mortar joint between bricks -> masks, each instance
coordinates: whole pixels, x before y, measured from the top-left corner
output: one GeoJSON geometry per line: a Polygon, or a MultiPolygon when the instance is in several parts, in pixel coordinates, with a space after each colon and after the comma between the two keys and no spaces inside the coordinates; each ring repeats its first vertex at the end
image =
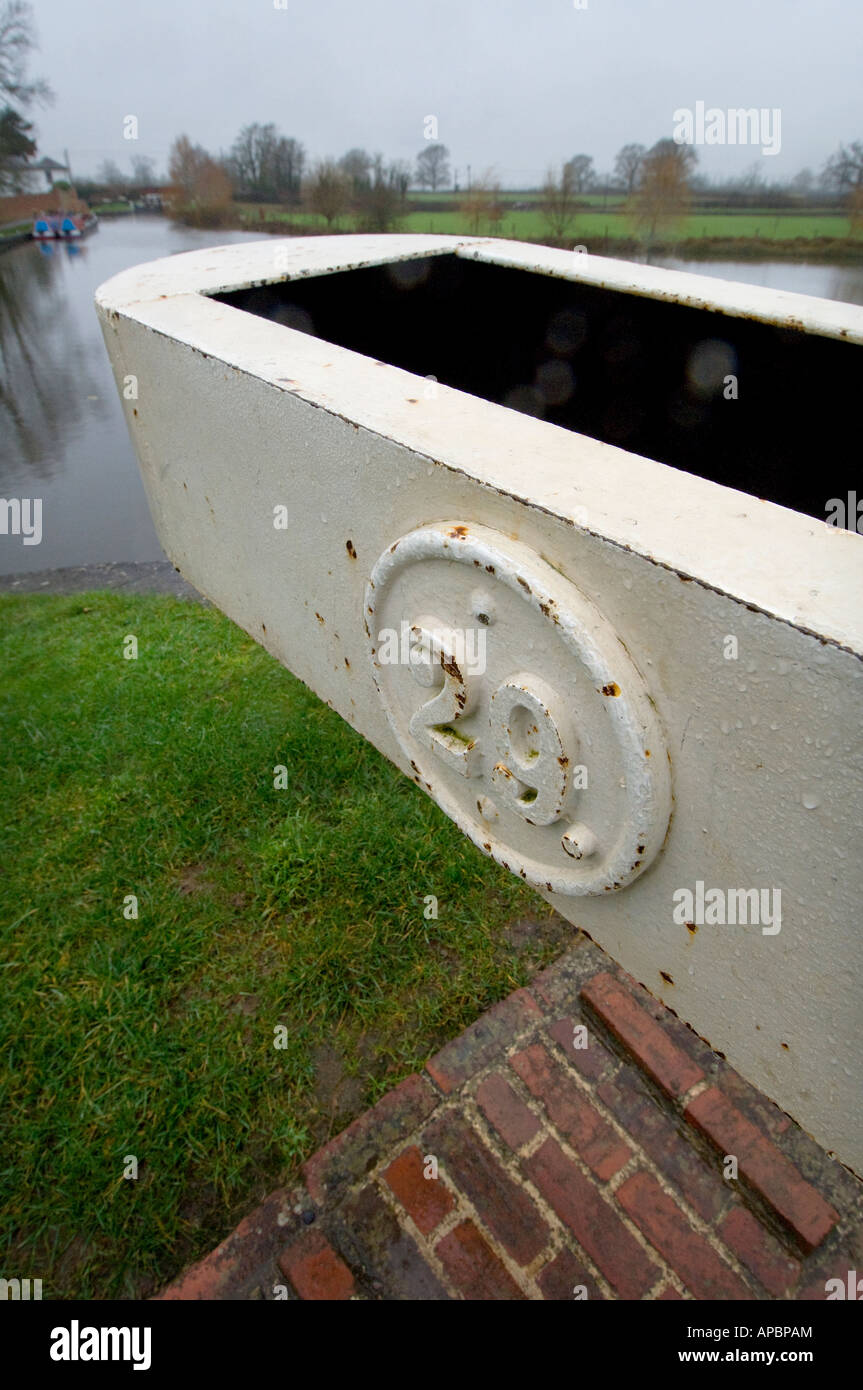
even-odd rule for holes
{"type": "MultiPolygon", "coordinates": [[[[704,1238],[716,1254],[757,1297],[762,1295],[760,1285],[732,1251],[719,1240],[712,1226],[702,1219],[686,1199],[665,1176],[632,1133],[625,1128],[592,1088],[590,1082],[572,1066],[561,1044],[547,1033],[540,1039],[550,1052],[562,1061],[567,1074],[620,1139],[637,1152],[622,1171],[630,1175],[638,1169],[649,1172],[665,1194],[681,1211],[690,1227],[704,1238]]],[[[508,1068],[508,1080],[523,1102],[600,1192],[610,1191],[613,1196],[625,1178],[600,1185],[586,1163],[559,1132],[537,1098],[532,1095],[514,1069],[508,1068]]],[[[673,1274],[672,1267],[647,1239],[624,1210],[615,1204],[618,1214],[639,1244],[654,1262],[661,1261],[664,1268],[673,1274]]],[[[678,1129],[679,1139],[697,1151],[690,1141],[691,1125],[678,1129]]],[[[729,1190],[726,1210],[734,1203],[733,1193],[729,1190]]],[[[666,1114],[665,1107],[660,1103],[659,1109],[666,1114]]]]}
{"type": "MultiPolygon", "coordinates": [[[[533,1204],[552,1232],[552,1239],[548,1244],[549,1260],[564,1250],[576,1251],[580,1260],[608,1301],[617,1300],[618,1296],[606,1278],[566,1224],[561,1219],[521,1168],[518,1156],[504,1151],[503,1143],[476,1104],[474,1094],[464,1096],[464,1111],[469,1114],[473,1126],[504,1169],[530,1197],[533,1204]]],[[[528,1107],[540,1122],[540,1129],[535,1142],[518,1151],[524,1157],[529,1157],[528,1148],[534,1151],[553,1136],[565,1153],[581,1170],[589,1180],[593,1181],[592,1174],[583,1161],[552,1125],[549,1119],[540,1114],[532,1105],[528,1107]]],[[[659,1253],[651,1251],[653,1261],[667,1277],[670,1269],[659,1253]]],[[[519,1084],[513,1088],[527,1104],[527,1094],[520,1077],[513,1073],[512,1079],[519,1084]]],[[[640,1237],[639,1242],[646,1250],[650,1249],[640,1237]]],[[[479,1075],[475,1080],[479,1085],[483,1078],[479,1075]]],[[[625,1213],[617,1212],[618,1217],[625,1218],[625,1213]]]]}
{"type": "Polygon", "coordinates": [[[695,1083],[682,1094],[675,1103],[675,1108],[684,1113],[687,1106],[701,1094],[717,1083],[713,1080],[706,1077],[695,1083]]]}
{"type": "MultiPolygon", "coordinates": [[[[668,1093],[641,1063],[639,1059],[604,1021],[589,999],[583,999],[581,1003],[582,1017],[588,1027],[620,1063],[613,1075],[628,1067],[634,1067],[643,1085],[665,1112],[681,1116],[684,1108],[679,1097],[668,1093]]],[[[707,1072],[707,1085],[716,1084],[715,1078],[710,1080],[712,1073],[707,1072]]],[[[692,1092],[698,1093],[695,1089],[700,1083],[693,1083],[692,1092]]],[[[636,999],[636,1003],[643,1009],[641,1001],[636,999]]],[[[650,1016],[652,1022],[662,1025],[650,1016]]]]}
{"type": "Polygon", "coordinates": [[[454,1284],[435,1250],[435,1244],[446,1237],[466,1217],[460,1207],[460,1193],[448,1186],[455,1200],[454,1207],[429,1234],[423,1232],[386,1182],[380,1177],[375,1181],[384,1202],[390,1209],[400,1228],[406,1231],[413,1239],[422,1256],[431,1267],[443,1286],[454,1300],[460,1300],[460,1292],[454,1284]]]}
{"type": "MultiPolygon", "coordinates": [[[[476,1227],[525,1295],[534,1301],[542,1299],[542,1294],[532,1277],[527,1272],[539,1256],[535,1257],[528,1266],[520,1266],[509,1253],[492,1231],[472,1201],[456,1183],[454,1177],[448,1177],[448,1185],[456,1199],[456,1210],[461,1209],[460,1220],[469,1219],[476,1227]]],[[[471,1127],[481,1145],[485,1146],[511,1179],[523,1190],[529,1190],[524,1177],[513,1160],[507,1161],[498,1148],[489,1143],[489,1136],[481,1122],[482,1118],[472,1096],[462,1093],[461,1102],[458,1108],[471,1127]]],[[[530,1192],[531,1200],[539,1215],[549,1224],[550,1209],[538,1193],[530,1192]]],[[[440,1167],[442,1174],[447,1175],[446,1160],[441,1160],[440,1167]]]]}
{"type": "MultiPolygon", "coordinates": [[[[501,1058],[479,1071],[458,1098],[438,1112],[457,1111],[461,1113],[481,1143],[504,1171],[529,1197],[537,1213],[549,1228],[552,1237],[527,1267],[519,1266],[500,1243],[470,1199],[450,1178],[449,1185],[457,1200],[456,1216],[451,1213],[447,1219],[450,1229],[466,1218],[470,1219],[526,1295],[533,1300],[541,1300],[543,1296],[531,1271],[536,1267],[541,1269],[565,1248],[572,1248],[574,1238],[542,1196],[521,1170],[517,1158],[504,1149],[477,1105],[473,1092],[487,1076],[500,1067],[501,1058]]],[[[578,1246],[579,1254],[590,1273],[608,1298],[615,1297],[603,1276],[594,1266],[588,1255],[578,1246]]],[[[444,1160],[441,1166],[444,1176],[448,1172],[444,1160]]],[[[540,1131],[538,1138],[541,1143],[546,1136],[540,1131]]],[[[439,1239],[440,1228],[433,1234],[439,1239]]]]}
{"type": "MultiPolygon", "coordinates": [[[[442,1281],[448,1290],[454,1290],[457,1298],[461,1295],[446,1273],[435,1249],[436,1245],[465,1220],[470,1221],[480,1233],[483,1239],[527,1298],[534,1301],[539,1300],[542,1296],[533,1279],[527,1277],[525,1268],[518,1265],[484,1221],[471,1200],[456,1183],[454,1177],[449,1175],[445,1160],[440,1160],[440,1172],[447,1180],[447,1186],[455,1200],[455,1207],[434,1230],[427,1235],[420,1230],[409,1213],[403,1209],[394,1194],[388,1191],[385,1198],[391,1206],[400,1225],[411,1234],[422,1254],[442,1277],[442,1281]]],[[[381,1180],[381,1190],[389,1186],[381,1180]]]]}
{"type": "MultiPolygon", "coordinates": [[[[793,1228],[786,1225],[767,1199],[741,1174],[734,1181],[734,1188],[739,1194],[740,1203],[779,1244],[789,1256],[801,1261],[807,1259],[807,1252],[793,1228]]],[[[700,1132],[694,1124],[688,1124],[690,1140],[693,1149],[712,1170],[721,1173],[723,1166],[723,1150],[700,1132]]],[[[840,1213],[840,1219],[817,1248],[821,1254],[835,1245],[844,1220],[840,1213]]],[[[774,1139],[756,1127],[764,1138],[785,1160],[796,1168],[793,1158],[774,1139]]]]}
{"type": "MultiPolygon", "coordinates": [[[[441,1159],[440,1170],[455,1203],[453,1210],[427,1235],[422,1232],[384,1179],[383,1174],[393,1161],[394,1155],[391,1149],[353,1185],[351,1190],[360,1190],[373,1181],[403,1230],[407,1230],[448,1291],[459,1297],[459,1292],[452,1283],[435,1251],[435,1245],[465,1220],[471,1220],[523,1293],[531,1300],[541,1300],[542,1294],[534,1280],[525,1278],[524,1268],[518,1266],[487,1226],[473,1204],[448,1173],[445,1161],[441,1159]]],[[[477,1132],[478,1107],[472,1105],[466,1087],[451,1094],[433,1113],[436,1120],[445,1118],[447,1114],[461,1113],[477,1132]]],[[[423,1151],[422,1135],[430,1119],[430,1115],[399,1142],[398,1153],[413,1145],[423,1151]]],[[[478,1074],[477,1081],[500,1065],[495,1061],[478,1074]]],[[[524,1187],[523,1176],[507,1169],[510,1175],[524,1187]]],[[[546,1220],[545,1202],[533,1200],[546,1220]]],[[[485,1137],[480,1130],[478,1136],[481,1140],[485,1137]]]]}

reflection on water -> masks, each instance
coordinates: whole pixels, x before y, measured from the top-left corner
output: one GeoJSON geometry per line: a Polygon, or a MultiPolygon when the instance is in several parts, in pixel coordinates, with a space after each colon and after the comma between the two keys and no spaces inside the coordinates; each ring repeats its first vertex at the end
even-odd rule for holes
{"type": "Polygon", "coordinates": [[[855,266],[841,267],[816,263],[762,262],[752,261],[736,262],[730,261],[708,262],[656,258],[650,263],[673,269],[756,285],[767,288],[782,290],[859,305],[863,304],[863,268],[855,266]]]}
{"type": "Polygon", "coordinates": [[[130,266],[177,252],[256,237],[249,234],[225,232],[208,233],[176,228],[163,218],[131,216],[102,222],[98,231],[80,243],[25,243],[0,256],[0,498],[42,499],[42,539],[39,545],[24,544],[23,535],[0,534],[0,574],[105,561],[149,561],[163,558],[150,516],[94,307],[94,292],[102,282],[130,266]]]}
{"type": "MultiPolygon", "coordinates": [[[[131,216],[102,222],[99,231],[81,243],[25,243],[0,256],[0,497],[42,500],[42,542],[24,546],[23,536],[0,534],[0,573],[109,561],[144,561],[162,559],[93,306],[94,291],[103,281],[131,266],[177,252],[257,238],[255,233],[193,231],[174,227],[162,217],[131,216]]],[[[863,270],[811,264],[661,261],[675,268],[863,305],[863,270]]]]}
{"type": "Polygon", "coordinates": [[[107,396],[100,401],[97,391],[99,375],[99,344],[78,316],[68,313],[64,282],[52,261],[74,252],[85,255],[86,247],[47,242],[34,245],[27,257],[10,253],[0,264],[0,342],[3,372],[0,384],[0,437],[3,441],[0,459],[0,482],[5,496],[54,476],[61,469],[66,439],[80,430],[80,421],[90,400],[89,421],[105,423],[112,414],[107,396]]]}

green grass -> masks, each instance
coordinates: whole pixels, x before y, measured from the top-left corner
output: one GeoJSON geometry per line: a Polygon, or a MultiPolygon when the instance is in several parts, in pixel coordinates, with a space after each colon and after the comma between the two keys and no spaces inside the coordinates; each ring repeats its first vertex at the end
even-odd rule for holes
{"type": "MultiPolygon", "coordinates": [[[[839,215],[820,215],[809,213],[779,213],[769,210],[743,212],[695,213],[678,223],[668,238],[673,242],[708,238],[774,241],[823,238],[849,238],[851,234],[849,218],[839,215]]],[[[605,239],[629,241],[638,234],[633,221],[623,210],[598,208],[579,212],[570,227],[568,236],[589,246],[605,239]]],[[[472,229],[454,198],[452,209],[444,211],[414,210],[401,219],[398,229],[406,232],[461,235],[471,234],[472,229]]],[[[512,210],[508,208],[500,222],[479,228],[480,235],[490,234],[517,240],[540,241],[548,237],[547,226],[539,210],[512,210]]],[[[326,225],[323,219],[308,211],[266,206],[264,220],[290,223],[299,228],[323,231],[326,225]]],[[[257,206],[238,204],[238,211],[254,227],[257,223],[257,206]]],[[[354,231],[354,218],[346,214],[332,230],[354,231]]],[[[412,202],[431,200],[411,195],[412,202]]],[[[437,202],[446,201],[445,195],[437,195],[437,202]]]]}
{"type": "MultiPolygon", "coordinates": [[[[739,214],[696,214],[682,220],[675,229],[674,239],[710,237],[761,238],[768,240],[823,237],[848,237],[851,231],[846,217],[777,216],[776,214],[739,214]]],[[[584,211],[575,218],[569,229],[569,236],[586,243],[607,237],[611,240],[630,239],[636,235],[636,229],[631,219],[624,214],[612,211],[584,211]]],[[[469,229],[463,215],[457,211],[447,212],[413,212],[405,220],[403,226],[405,231],[441,234],[466,234],[469,229]]],[[[547,227],[539,211],[507,211],[492,234],[523,240],[539,240],[548,235],[547,227]]]]}
{"type": "Polygon", "coordinates": [[[274,660],[217,612],[180,600],[99,593],[72,597],[18,596],[0,598],[3,805],[0,1095],[4,1127],[0,1227],[3,1275],[44,1279],[44,1297],[142,1297],[212,1247],[266,1192],[295,1178],[302,1160],[497,999],[524,982],[562,947],[548,906],[475,849],[421,792],[274,660]],[[502,933],[526,911],[543,919],[537,940],[520,954],[502,933]],[[139,640],[138,660],[121,656],[127,633],[139,640]],[[138,1158],[138,1180],[122,1178],[127,1154],[138,1158]],[[274,789],[274,766],[288,767],[288,789],[274,789]],[[424,918],[424,897],[438,897],[438,920],[424,918]],[[124,899],[138,896],[138,919],[124,917],[124,899]],[[287,1047],[273,1047],[276,1026],[285,1025],[287,1047]]]}

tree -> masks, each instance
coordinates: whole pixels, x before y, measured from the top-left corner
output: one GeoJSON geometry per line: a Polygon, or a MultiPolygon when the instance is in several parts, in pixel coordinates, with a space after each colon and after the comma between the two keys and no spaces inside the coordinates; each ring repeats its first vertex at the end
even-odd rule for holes
{"type": "Polygon", "coordinates": [[[119,190],[126,187],[129,180],[114,160],[104,160],[97,172],[97,182],[106,189],[119,190]]]}
{"type": "Polygon", "coordinates": [[[433,193],[450,182],[449,153],[448,148],[442,144],[436,143],[427,146],[418,154],[416,168],[416,182],[422,187],[429,187],[433,193]]]}
{"type": "Polygon", "coordinates": [[[265,167],[276,138],[274,125],[262,126],[256,122],[242,127],[232,146],[229,158],[237,186],[243,195],[253,199],[266,198],[270,191],[266,184],[265,167]]]}
{"type": "Polygon", "coordinates": [[[839,150],[824,164],[823,179],[826,186],[834,189],[841,195],[847,195],[852,193],[863,185],[863,142],[855,141],[846,148],[840,144],[839,150]]]}
{"type": "Polygon", "coordinates": [[[359,148],[352,148],[338,161],[338,165],[349,181],[354,195],[358,194],[363,189],[369,186],[371,179],[371,173],[374,162],[373,158],[366,150],[359,148]]]}
{"type": "Polygon", "coordinates": [[[573,191],[577,194],[585,193],[595,184],[595,175],[592,157],[580,153],[570,160],[567,167],[571,170],[573,191]]]}
{"type": "Polygon", "coordinates": [[[389,232],[397,225],[404,212],[403,172],[398,164],[385,165],[381,154],[374,158],[372,176],[367,186],[358,192],[355,202],[360,230],[371,232],[389,232]]]}
{"type": "Polygon", "coordinates": [[[834,189],[845,201],[850,221],[850,233],[855,236],[863,224],[863,142],[854,141],[847,148],[840,145],[838,152],[828,160],[824,167],[823,180],[826,187],[834,189]]]}
{"type": "Polygon", "coordinates": [[[305,167],[306,152],[302,144],[294,138],[280,136],[273,152],[272,163],[272,172],[273,184],[277,197],[293,202],[298,202],[300,198],[302,180],[305,167]]]}
{"type": "Polygon", "coordinates": [[[697,155],[692,146],[677,143],[672,139],[662,139],[653,146],[644,158],[634,197],[631,201],[630,210],[638,227],[645,236],[649,248],[659,231],[667,231],[683,218],[688,209],[690,192],[689,180],[697,162],[697,155]]]}
{"type": "Polygon", "coordinates": [[[636,143],[631,143],[622,146],[616,157],[614,167],[614,174],[628,196],[632,196],[643,161],[647,151],[643,145],[636,143]]]}
{"type": "Polygon", "coordinates": [[[459,204],[459,209],[466,218],[472,234],[478,235],[486,225],[491,232],[504,216],[504,207],[500,195],[500,184],[495,178],[493,170],[487,170],[480,178],[474,181],[468,193],[459,204]]]}
{"type": "Polygon", "coordinates": [[[37,147],[30,134],[32,127],[21,114],[35,101],[49,102],[52,98],[51,90],[43,80],[27,81],[27,66],[30,52],[37,47],[31,7],[22,0],[6,0],[0,7],[0,119],[4,123],[0,137],[0,190],[8,188],[17,191],[26,181],[26,162],[35,155],[37,147]]]}
{"type": "Polygon", "coordinates": [[[811,169],[807,167],[800,170],[791,181],[790,186],[792,190],[801,194],[806,195],[811,193],[815,185],[815,177],[811,169]]]}
{"type": "Polygon", "coordinates": [[[231,199],[232,190],[230,177],[224,168],[213,159],[203,147],[193,144],[185,134],[175,140],[170,152],[168,167],[169,181],[180,191],[179,208],[186,220],[202,225],[215,225],[222,220],[223,213],[231,199]]]}
{"type": "Polygon", "coordinates": [[[298,200],[305,159],[304,147],[295,139],[282,136],[274,124],[252,123],[242,128],[234,142],[227,163],[239,191],[251,199],[261,201],[298,200]]]}
{"type": "Polygon", "coordinates": [[[559,181],[552,168],[548,170],[540,201],[540,212],[550,236],[561,240],[565,238],[576,214],[576,203],[573,170],[570,162],[562,166],[559,181]]]}
{"type": "Polygon", "coordinates": [[[11,107],[7,106],[0,111],[0,193],[7,191],[11,193],[22,191],[27,179],[26,163],[35,155],[37,147],[35,142],[31,137],[32,126],[11,107]]]}
{"type": "Polygon", "coordinates": [[[405,203],[412,176],[412,169],[408,162],[403,160],[398,160],[391,163],[389,167],[391,184],[398,192],[402,203],[405,203]]]}
{"type": "Polygon", "coordinates": [[[330,158],[318,162],[313,171],[311,178],[306,185],[306,200],[311,211],[325,218],[328,230],[349,210],[351,196],[351,185],[348,177],[338,163],[330,158]]]}
{"type": "Polygon", "coordinates": [[[136,155],[131,158],[132,171],[131,182],[138,189],[152,186],[156,181],[155,166],[152,158],[140,155],[136,155]]]}
{"type": "Polygon", "coordinates": [[[196,187],[205,170],[207,162],[210,158],[206,150],[201,146],[193,144],[185,134],[177,137],[171,148],[168,164],[168,174],[170,182],[178,187],[186,201],[193,201],[196,187]]]}
{"type": "Polygon", "coordinates": [[[31,6],[23,0],[6,0],[0,7],[0,98],[18,107],[28,107],[35,101],[52,101],[51,89],[44,80],[26,81],[26,71],[29,55],[37,46],[31,6]]]}

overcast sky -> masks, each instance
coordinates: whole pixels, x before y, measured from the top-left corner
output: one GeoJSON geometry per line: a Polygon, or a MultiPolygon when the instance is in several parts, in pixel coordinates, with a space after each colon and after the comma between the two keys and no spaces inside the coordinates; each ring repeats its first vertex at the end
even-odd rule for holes
{"type": "Polygon", "coordinates": [[[128,170],[130,154],[151,155],[163,171],[172,140],[182,132],[214,153],[228,150],[241,124],[271,121],[304,144],[310,157],[338,155],[354,145],[413,161],[423,145],[423,118],[433,114],[456,169],[494,169],[505,187],[538,183],[547,167],[582,152],[593,155],[599,171],[610,169],[619,146],[633,140],[647,145],[672,133],[674,110],[707,106],[781,109],[781,151],[773,158],[749,146],[700,147],[700,171],[720,178],[759,164],[768,179],[794,174],[805,165],[817,170],[840,142],[863,138],[863,0],[588,0],[584,10],[570,0],[286,0],[201,0],[35,0],[40,49],[31,62],[32,74],[47,77],[57,96],[54,106],[35,111],[40,153],[60,158],[67,147],[74,175],[92,174],[106,157],[128,170]],[[139,140],[123,139],[123,120],[137,116],[139,140]]]}

